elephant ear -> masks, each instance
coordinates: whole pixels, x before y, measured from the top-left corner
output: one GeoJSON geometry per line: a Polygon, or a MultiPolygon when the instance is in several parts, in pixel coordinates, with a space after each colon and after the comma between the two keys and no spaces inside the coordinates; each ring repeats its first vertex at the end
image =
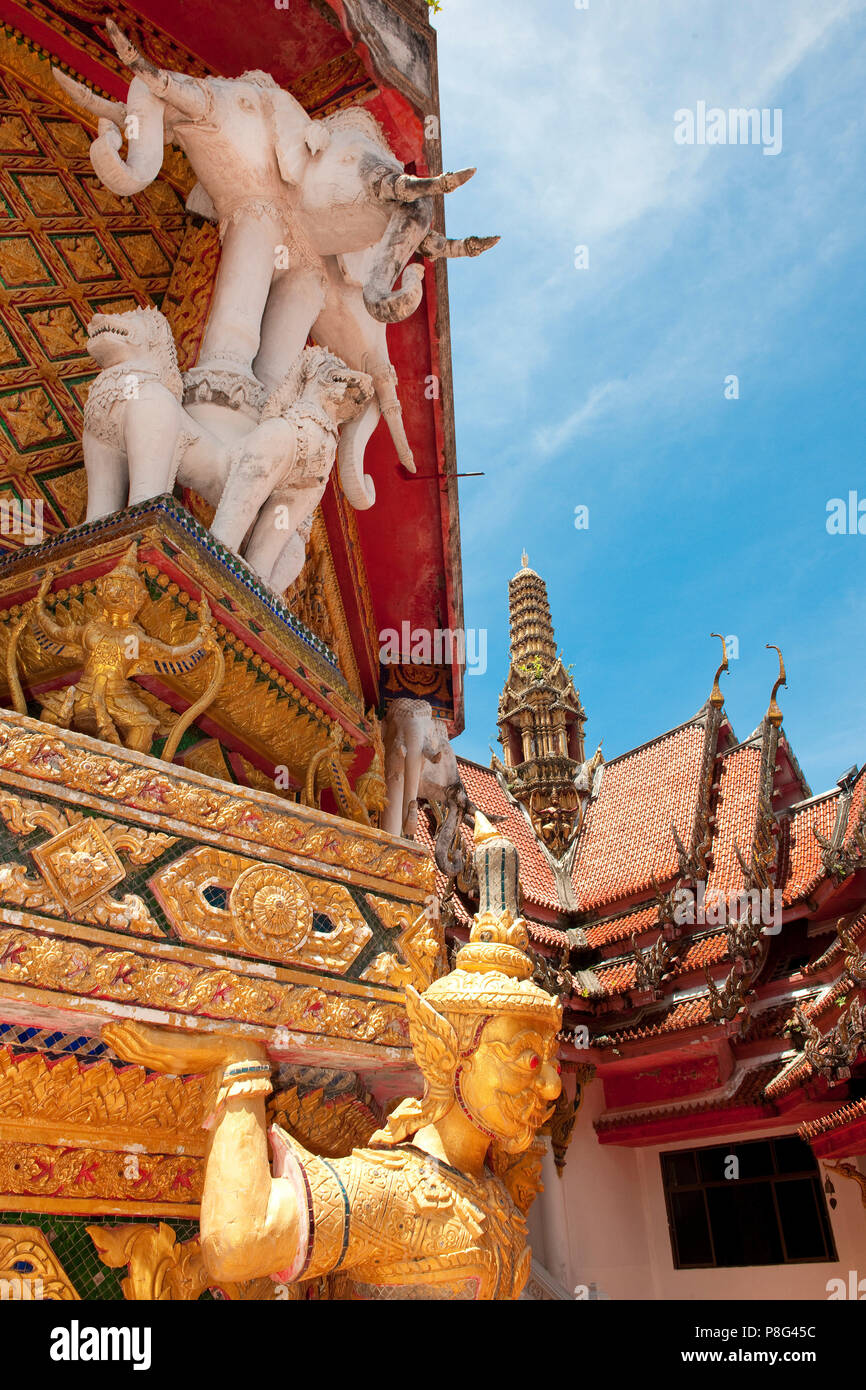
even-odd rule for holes
{"type": "Polygon", "coordinates": [[[312,148],[308,143],[314,125],[319,124],[312,121],[303,108],[288,92],[279,89],[272,94],[272,106],[275,153],[282,180],[291,186],[296,186],[301,182],[309,160],[312,148]]]}
{"type": "Polygon", "coordinates": [[[218,221],[218,215],[210,197],[200,182],[196,182],[190,192],[186,200],[185,206],[188,212],[214,223],[218,221]]]}

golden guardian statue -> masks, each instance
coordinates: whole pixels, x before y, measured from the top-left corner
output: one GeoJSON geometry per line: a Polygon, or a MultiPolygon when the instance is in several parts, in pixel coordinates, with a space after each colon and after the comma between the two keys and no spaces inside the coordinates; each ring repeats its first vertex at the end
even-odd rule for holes
{"type": "Polygon", "coordinates": [[[549,1116],[561,1086],[555,1055],[562,1012],[556,999],[533,983],[526,925],[517,914],[519,864],[516,850],[478,814],[476,820],[476,858],[481,902],[468,942],[457,954],[456,967],[420,993],[405,986],[411,1043],[425,1083],[423,1097],[402,1102],[366,1147],[330,1161],[310,1153],[281,1128],[272,1127],[273,1173],[269,1156],[264,1102],[271,1089],[271,1070],[263,1046],[238,1039],[189,1037],[132,1023],[108,1026],[104,1035],[119,1055],[132,1062],[170,1073],[211,1071],[213,1107],[201,1216],[201,1245],[213,1280],[239,1282],[266,1275],[288,1285],[328,1276],[329,1296],[336,1299],[507,1300],[518,1298],[528,1276],[531,1258],[524,1215],[529,1202],[522,1154],[537,1174],[537,1130],[549,1116]]]}
{"type": "Polygon", "coordinates": [[[59,623],[44,604],[55,576],[53,568],[46,571],[37,593],[14,628],[7,655],[7,671],[13,703],[19,713],[28,713],[17,670],[17,642],[29,623],[41,648],[79,663],[82,671],[75,684],[42,694],[41,721],[76,730],[143,753],[149,752],[159,721],[132,684],[131,676],[154,672],[178,674],[189,670],[213,651],[216,658],[216,673],[203,698],[176,722],[162,754],[169,762],[185,729],[216,695],[224,673],[224,662],[216,644],[208,602],[203,594],[199,607],[199,630],[186,644],[171,646],[147,634],[136,620],[147,598],[147,588],[138,571],[137,545],[134,541],[113,568],[99,579],[84,623],[59,623]]]}

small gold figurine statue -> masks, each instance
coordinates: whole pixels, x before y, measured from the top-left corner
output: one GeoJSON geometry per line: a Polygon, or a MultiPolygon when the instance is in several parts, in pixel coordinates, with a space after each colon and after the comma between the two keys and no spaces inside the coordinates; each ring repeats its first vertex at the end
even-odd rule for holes
{"type": "Polygon", "coordinates": [[[532,982],[526,924],[517,916],[518,852],[476,814],[476,853],[481,901],[468,944],[459,951],[456,967],[421,993],[405,986],[411,1041],[425,1084],[423,1097],[402,1102],[365,1148],[331,1160],[315,1156],[275,1125],[271,1131],[275,1176],[269,1163],[265,1102],[272,1085],[265,1048],[248,1040],[186,1036],[133,1023],[108,1025],[103,1036],[119,1055],[129,1061],[173,1074],[211,1071],[214,1104],[201,1214],[201,1246],[212,1278],[236,1282],[267,1275],[287,1285],[329,1275],[331,1296],[338,1299],[509,1300],[519,1297],[532,1263],[524,1214],[537,1183],[538,1155],[535,1134],[550,1114],[561,1085],[555,1056],[562,1011],[555,999],[532,982]]]}
{"type": "MultiPolygon", "coordinates": [[[[147,598],[147,589],[137,570],[137,545],[133,542],[116,566],[96,582],[94,595],[96,614],[80,624],[56,622],[44,603],[55,573],[48,569],[29,611],[29,622],[37,642],[51,653],[81,662],[83,671],[75,684],[43,695],[40,718],[45,722],[84,733],[144,753],[149,752],[159,721],[131,684],[130,676],[152,672],[179,674],[194,667],[209,652],[217,653],[217,673],[204,697],[186,712],[173,730],[162,756],[171,760],[182,732],[216,694],[224,672],[223,657],[217,648],[207,600],[203,595],[199,607],[199,632],[188,642],[174,647],[148,635],[136,620],[147,598]]],[[[12,635],[16,645],[22,623],[12,635]]]]}

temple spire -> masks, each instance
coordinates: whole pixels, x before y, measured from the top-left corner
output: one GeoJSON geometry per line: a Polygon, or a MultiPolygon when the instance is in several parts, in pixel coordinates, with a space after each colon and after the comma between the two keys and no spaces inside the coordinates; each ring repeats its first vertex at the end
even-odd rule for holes
{"type": "MultiPolygon", "coordinates": [[[[547,669],[555,662],[557,652],[545,581],[525,564],[509,583],[510,635],[511,663],[515,667],[532,666],[537,667],[539,662],[547,669]]],[[[524,551],[523,559],[526,563],[529,559],[524,551]]]]}
{"type": "Polygon", "coordinates": [[[525,805],[536,833],[548,850],[557,858],[565,852],[580,823],[584,802],[574,781],[584,762],[583,726],[586,717],[571,676],[559,659],[545,581],[528,564],[528,556],[524,550],[522,568],[509,583],[510,634],[511,664],[499,703],[498,722],[505,763],[499,765],[514,798],[525,805]]]}

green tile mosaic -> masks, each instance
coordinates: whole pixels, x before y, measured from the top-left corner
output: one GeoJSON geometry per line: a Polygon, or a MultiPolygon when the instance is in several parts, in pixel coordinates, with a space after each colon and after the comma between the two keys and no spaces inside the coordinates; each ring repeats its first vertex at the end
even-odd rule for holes
{"type": "MultiPolygon", "coordinates": [[[[154,1218],[121,1218],[16,1212],[0,1212],[0,1227],[22,1225],[36,1227],[45,1234],[57,1259],[82,1300],[123,1301],[121,1282],[127,1275],[127,1268],[113,1269],[102,1263],[86,1230],[87,1225],[106,1224],[156,1224],[154,1218]]],[[[188,1241],[198,1233],[198,1224],[193,1221],[169,1220],[164,1221],[175,1231],[178,1243],[188,1241]]]]}

